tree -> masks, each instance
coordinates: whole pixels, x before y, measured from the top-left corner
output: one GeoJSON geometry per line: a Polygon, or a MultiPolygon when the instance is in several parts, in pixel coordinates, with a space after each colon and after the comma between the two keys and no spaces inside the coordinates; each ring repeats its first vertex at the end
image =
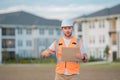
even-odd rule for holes
{"type": "Polygon", "coordinates": [[[106,49],[104,51],[106,58],[106,60],[108,60],[109,52],[110,49],[108,45],[104,48],[106,49]]]}

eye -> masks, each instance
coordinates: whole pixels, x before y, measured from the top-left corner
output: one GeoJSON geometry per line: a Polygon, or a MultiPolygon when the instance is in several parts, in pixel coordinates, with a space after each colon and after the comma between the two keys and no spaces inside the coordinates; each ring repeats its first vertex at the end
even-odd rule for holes
{"type": "Polygon", "coordinates": [[[68,27],[64,27],[65,31],[67,28],[68,27]]]}
{"type": "Polygon", "coordinates": [[[71,29],[71,27],[68,27],[68,29],[71,29]]]}

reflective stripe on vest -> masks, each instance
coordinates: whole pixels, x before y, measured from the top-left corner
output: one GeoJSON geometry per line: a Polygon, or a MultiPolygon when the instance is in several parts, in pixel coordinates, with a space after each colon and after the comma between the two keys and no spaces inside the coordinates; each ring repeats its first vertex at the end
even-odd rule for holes
{"type": "MultiPolygon", "coordinates": [[[[78,63],[74,62],[65,62],[61,60],[62,54],[62,47],[66,47],[65,43],[63,38],[58,39],[60,40],[56,40],[56,53],[57,61],[56,72],[60,74],[63,74],[65,69],[67,69],[67,71],[71,74],[77,74],[79,71],[80,67],[78,63]]],[[[68,46],[69,47],[79,47],[80,48],[82,44],[82,40],[78,39],[77,39],[74,37],[72,37],[70,42],[68,46]],[[79,41],[80,41],[80,42],[79,43],[79,41]]]]}

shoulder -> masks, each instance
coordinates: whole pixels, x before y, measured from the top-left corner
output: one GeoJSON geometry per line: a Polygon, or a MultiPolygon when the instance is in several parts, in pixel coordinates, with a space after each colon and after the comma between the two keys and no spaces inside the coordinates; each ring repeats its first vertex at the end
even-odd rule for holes
{"type": "Polygon", "coordinates": [[[55,43],[60,42],[64,40],[62,36],[61,38],[56,39],[55,42],[57,42],[55,43]]]}
{"type": "Polygon", "coordinates": [[[55,39],[53,43],[55,44],[61,41],[63,38],[61,37],[62,38],[55,39]]]}
{"type": "Polygon", "coordinates": [[[76,39],[77,42],[83,42],[82,38],[78,38],[74,37],[72,38],[76,39]]]}

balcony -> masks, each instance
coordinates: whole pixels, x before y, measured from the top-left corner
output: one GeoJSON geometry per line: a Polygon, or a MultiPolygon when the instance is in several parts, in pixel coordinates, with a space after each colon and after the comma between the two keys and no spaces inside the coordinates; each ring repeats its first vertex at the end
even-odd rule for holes
{"type": "Polygon", "coordinates": [[[2,48],[5,49],[11,49],[15,48],[15,39],[2,39],[2,48]]]}
{"type": "Polygon", "coordinates": [[[13,28],[2,28],[2,36],[15,36],[15,29],[13,28]]]}

